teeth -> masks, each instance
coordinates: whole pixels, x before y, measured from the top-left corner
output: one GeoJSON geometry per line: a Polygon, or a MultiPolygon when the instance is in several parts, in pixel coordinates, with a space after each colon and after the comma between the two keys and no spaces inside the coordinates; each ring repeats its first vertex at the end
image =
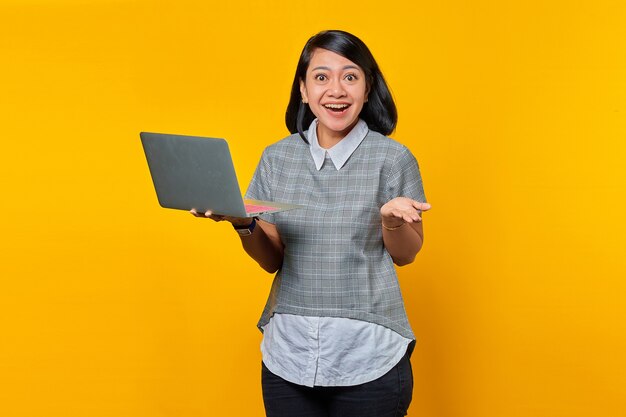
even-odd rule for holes
{"type": "Polygon", "coordinates": [[[346,104],[331,104],[333,103],[324,105],[326,108],[341,109],[346,108],[349,106],[346,104]]]}

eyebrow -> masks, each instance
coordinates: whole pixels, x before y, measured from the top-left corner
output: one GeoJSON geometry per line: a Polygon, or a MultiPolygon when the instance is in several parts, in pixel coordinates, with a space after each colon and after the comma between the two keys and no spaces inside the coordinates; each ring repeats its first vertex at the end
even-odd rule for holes
{"type": "MultiPolygon", "coordinates": [[[[355,69],[361,71],[359,67],[355,65],[347,65],[342,68],[342,70],[353,69],[355,69]]],[[[326,66],[320,66],[313,68],[312,71],[320,70],[324,70],[331,71],[331,68],[326,66]]]]}

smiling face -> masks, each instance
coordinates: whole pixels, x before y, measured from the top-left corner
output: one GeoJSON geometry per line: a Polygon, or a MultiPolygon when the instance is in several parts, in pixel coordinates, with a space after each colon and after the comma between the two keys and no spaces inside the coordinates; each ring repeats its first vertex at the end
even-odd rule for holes
{"type": "Polygon", "coordinates": [[[317,135],[319,143],[323,147],[329,148],[345,137],[358,121],[359,115],[367,98],[367,85],[364,72],[359,66],[346,58],[334,52],[318,48],[313,51],[305,80],[300,80],[300,91],[304,102],[307,102],[312,112],[318,119],[317,135]]]}

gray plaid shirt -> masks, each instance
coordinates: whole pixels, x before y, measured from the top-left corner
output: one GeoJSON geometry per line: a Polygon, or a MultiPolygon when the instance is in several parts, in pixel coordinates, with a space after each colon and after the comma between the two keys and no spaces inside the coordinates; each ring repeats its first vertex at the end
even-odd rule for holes
{"type": "Polygon", "coordinates": [[[259,328],[267,324],[274,312],[308,316],[343,317],[367,321],[385,326],[410,339],[414,339],[405,311],[392,259],[383,246],[380,207],[393,198],[403,196],[425,202],[423,189],[417,161],[406,147],[376,132],[369,131],[365,138],[339,171],[328,157],[318,172],[308,146],[296,133],[266,148],[246,194],[246,198],[292,203],[305,206],[296,210],[259,216],[264,220],[275,224],[285,246],[283,264],[275,277],[267,303],[258,324],[259,328]]]}

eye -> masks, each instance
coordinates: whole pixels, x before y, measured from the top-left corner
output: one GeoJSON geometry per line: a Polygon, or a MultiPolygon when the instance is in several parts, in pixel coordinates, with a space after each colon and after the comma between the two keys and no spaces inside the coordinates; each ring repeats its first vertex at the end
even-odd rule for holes
{"type": "Polygon", "coordinates": [[[322,82],[326,81],[327,79],[326,75],[324,74],[318,74],[314,76],[315,80],[322,82]]]}
{"type": "Polygon", "coordinates": [[[359,78],[355,75],[357,74],[347,74],[344,78],[348,81],[353,82],[351,81],[355,81],[359,78]]]}

